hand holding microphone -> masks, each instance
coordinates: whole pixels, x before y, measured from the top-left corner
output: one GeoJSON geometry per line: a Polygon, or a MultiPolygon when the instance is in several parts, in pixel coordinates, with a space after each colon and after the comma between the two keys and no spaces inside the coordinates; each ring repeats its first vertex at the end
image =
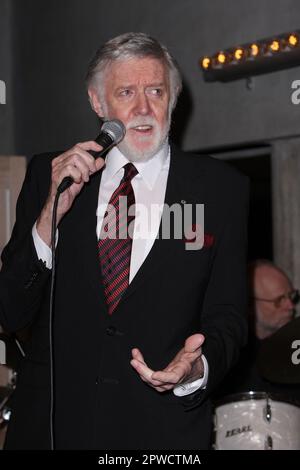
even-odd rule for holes
{"type": "Polygon", "coordinates": [[[125,127],[121,121],[116,119],[104,122],[100,133],[96,140],[76,144],[75,146],[52,160],[51,186],[47,200],[38,220],[36,227],[40,237],[50,246],[51,244],[51,224],[54,200],[57,192],[61,193],[58,204],[57,211],[57,226],[65,214],[69,211],[76,197],[82,189],[84,184],[88,182],[91,175],[98,171],[103,167],[105,162],[101,157],[105,152],[118,143],[124,138],[126,132],[125,127]]]}
{"type": "MultiPolygon", "coordinates": [[[[124,137],[126,132],[125,127],[120,120],[114,119],[116,120],[107,121],[102,125],[101,131],[95,142],[101,146],[102,146],[102,150],[97,152],[92,150],[89,152],[95,159],[100,157],[108,150],[113,146],[119,143],[124,137]]],[[[65,191],[69,187],[73,184],[74,180],[71,176],[66,176],[63,180],[59,186],[58,185],[57,191],[61,193],[65,191]]]]}

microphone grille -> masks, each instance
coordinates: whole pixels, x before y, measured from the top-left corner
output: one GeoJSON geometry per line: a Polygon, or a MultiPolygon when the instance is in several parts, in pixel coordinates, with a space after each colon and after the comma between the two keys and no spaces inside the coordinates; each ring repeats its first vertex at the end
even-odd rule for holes
{"type": "Polygon", "coordinates": [[[124,124],[119,120],[118,119],[114,119],[109,121],[105,121],[103,125],[102,124],[101,132],[107,133],[113,140],[115,144],[117,144],[124,138],[126,131],[124,124]]]}

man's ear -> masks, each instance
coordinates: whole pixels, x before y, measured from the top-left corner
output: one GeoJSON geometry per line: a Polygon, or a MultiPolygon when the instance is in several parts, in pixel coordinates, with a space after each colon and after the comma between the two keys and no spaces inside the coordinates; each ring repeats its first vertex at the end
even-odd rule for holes
{"type": "Polygon", "coordinates": [[[100,102],[98,94],[95,88],[94,87],[90,87],[88,90],[89,100],[92,108],[96,113],[99,117],[103,117],[104,115],[102,106],[100,102]]]}

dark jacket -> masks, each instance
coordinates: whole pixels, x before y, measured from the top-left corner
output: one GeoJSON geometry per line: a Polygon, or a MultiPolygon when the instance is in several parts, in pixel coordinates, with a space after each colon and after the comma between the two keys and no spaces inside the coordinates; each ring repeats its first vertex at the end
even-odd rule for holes
{"type": "MultiPolygon", "coordinates": [[[[157,240],[111,317],[107,313],[98,258],[96,234],[96,212],[101,171],[90,180],[60,223],[57,260],[54,330],[55,427],[56,447],[60,449],[204,449],[209,446],[212,421],[209,396],[233,363],[246,339],[246,231],[248,180],[225,164],[210,157],[189,155],[172,147],[170,168],[165,199],[166,204],[204,203],[206,243],[202,250],[186,250],[184,239],[157,240]],[[208,387],[185,398],[176,398],[172,392],[159,393],[144,383],[130,365],[131,349],[138,346],[152,370],[162,370],[183,346],[186,338],[197,331],[207,336],[203,349],[210,367],[208,387]]],[[[19,374],[12,416],[8,431],[6,449],[49,449],[49,290],[51,273],[37,257],[31,234],[32,227],[41,211],[48,194],[51,174],[51,160],[55,155],[44,154],[34,157],[30,162],[17,207],[17,217],[11,240],[3,252],[3,266],[0,279],[0,321],[5,329],[12,332],[31,324],[32,333],[25,361],[19,374]]]]}

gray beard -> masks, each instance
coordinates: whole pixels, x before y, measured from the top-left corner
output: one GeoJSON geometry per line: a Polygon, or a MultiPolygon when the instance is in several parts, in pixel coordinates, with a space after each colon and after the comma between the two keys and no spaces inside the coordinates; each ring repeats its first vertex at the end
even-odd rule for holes
{"type": "Polygon", "coordinates": [[[117,147],[120,151],[129,161],[134,162],[145,162],[151,160],[162,148],[168,140],[169,134],[169,128],[168,131],[163,137],[155,148],[147,151],[142,152],[142,151],[137,152],[127,146],[126,142],[122,141],[117,145],[117,147]]]}
{"type": "MultiPolygon", "coordinates": [[[[161,149],[168,140],[171,124],[171,119],[173,107],[169,106],[168,113],[168,120],[165,129],[161,138],[156,147],[150,151],[138,152],[131,148],[127,145],[125,139],[120,142],[117,147],[120,151],[129,161],[134,162],[140,162],[138,161],[145,162],[151,160],[161,149]]],[[[108,117],[107,106],[105,101],[102,97],[102,104],[105,117],[109,119],[108,117]]]]}

